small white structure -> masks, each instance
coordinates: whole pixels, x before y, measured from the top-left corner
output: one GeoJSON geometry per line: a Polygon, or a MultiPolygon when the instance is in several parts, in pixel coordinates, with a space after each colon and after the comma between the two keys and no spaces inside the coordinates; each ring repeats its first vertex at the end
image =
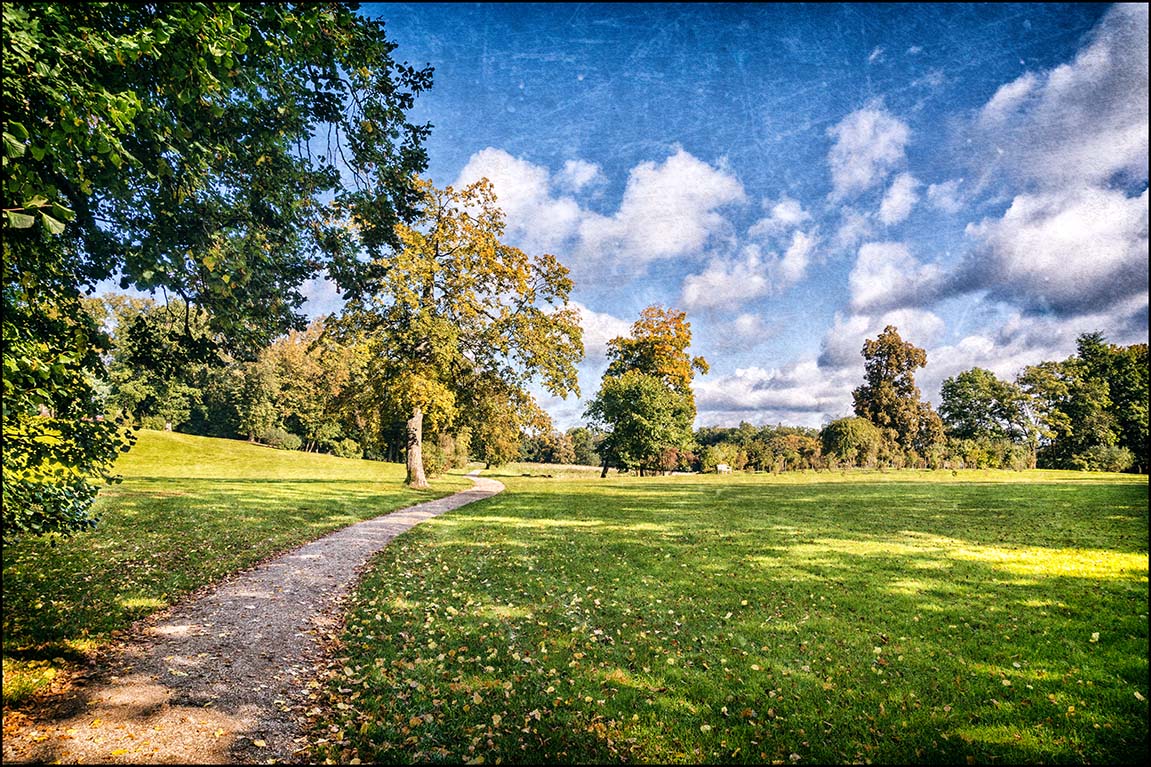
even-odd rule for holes
{"type": "Polygon", "coordinates": [[[731,473],[731,467],[727,464],[721,463],[716,465],[716,469],[717,473],[722,474],[726,474],[731,473]]]}

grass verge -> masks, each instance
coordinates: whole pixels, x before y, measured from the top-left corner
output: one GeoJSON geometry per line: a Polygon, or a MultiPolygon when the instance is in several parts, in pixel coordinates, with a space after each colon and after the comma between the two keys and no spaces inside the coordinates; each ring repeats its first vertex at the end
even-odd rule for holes
{"type": "Polygon", "coordinates": [[[317,696],[328,712],[317,724],[312,758],[384,762],[933,763],[1142,763],[1148,755],[1148,505],[1146,477],[1049,473],[983,473],[977,479],[944,472],[581,480],[526,478],[508,470],[505,494],[434,520],[380,553],[351,606],[335,674],[317,696]]]}
{"type": "Polygon", "coordinates": [[[398,465],[276,450],[254,444],[143,430],[135,447],[116,464],[124,483],[103,489],[95,507],[101,517],[97,529],[57,541],[29,540],[3,548],[3,705],[20,706],[53,683],[59,670],[81,660],[136,620],[221,577],[353,523],[469,487],[470,481],[455,476],[436,481],[434,490],[420,493],[403,487],[404,469],[398,465]]]}

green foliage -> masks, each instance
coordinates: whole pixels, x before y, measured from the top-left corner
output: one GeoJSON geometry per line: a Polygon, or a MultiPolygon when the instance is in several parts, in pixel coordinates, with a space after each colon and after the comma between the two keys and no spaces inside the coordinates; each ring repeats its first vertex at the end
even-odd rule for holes
{"type": "Polygon", "coordinates": [[[668,471],[679,466],[678,453],[691,451],[694,443],[691,427],[694,411],[692,396],[670,389],[662,378],[636,370],[628,370],[620,375],[604,377],[599,393],[585,411],[595,424],[607,432],[600,446],[601,454],[608,457],[613,465],[628,469],[668,471]],[[664,454],[670,450],[678,454],[670,457],[664,454]]]}
{"type": "Polygon", "coordinates": [[[1116,472],[1126,471],[1134,464],[1135,458],[1132,452],[1126,448],[1112,445],[1093,445],[1081,453],[1072,457],[1071,462],[1072,468],[1089,471],[1116,472]]]}
{"type": "Polygon", "coordinates": [[[573,459],[571,463],[590,466],[599,466],[602,462],[598,451],[604,437],[604,433],[582,426],[568,428],[566,434],[571,442],[573,453],[573,459]]]}
{"type": "Polygon", "coordinates": [[[823,453],[829,457],[852,466],[870,466],[874,465],[886,441],[885,434],[868,419],[859,417],[849,417],[832,421],[823,428],[820,434],[823,453]]]}
{"type": "Polygon", "coordinates": [[[1055,468],[1085,468],[1099,463],[1094,457],[1106,454],[1105,448],[1122,447],[1131,454],[1133,465],[1145,471],[1147,444],[1148,358],[1146,343],[1123,347],[1107,344],[1100,333],[1080,335],[1077,354],[1061,362],[1046,362],[1025,368],[1016,380],[1030,399],[1028,403],[1038,436],[1040,466],[1055,468]]]}
{"type": "Polygon", "coordinates": [[[631,336],[611,339],[608,344],[609,364],[604,374],[600,390],[584,412],[595,428],[603,429],[606,434],[599,447],[605,473],[609,464],[625,469],[668,471],[687,467],[694,461],[692,425],[696,412],[691,382],[696,371],[707,373],[708,365],[702,357],[689,357],[687,351],[691,341],[691,331],[684,312],[650,305],[631,328],[631,336]]]}
{"type": "Polygon", "coordinates": [[[1008,439],[1022,441],[1028,436],[1024,406],[1024,394],[1017,385],[999,380],[990,370],[973,368],[943,382],[940,393],[941,401],[939,412],[950,436],[962,439],[1008,439]]]}
{"type": "Polygon", "coordinates": [[[856,415],[868,419],[904,450],[923,452],[942,438],[942,427],[929,404],[920,401],[920,392],[914,381],[914,370],[927,364],[924,350],[902,340],[895,326],[888,325],[876,339],[866,341],[861,352],[865,360],[865,384],[853,391],[854,408],[856,415]]]}
{"type": "MultiPolygon", "coordinates": [[[[3,310],[2,427],[4,460],[2,476],[3,538],[5,545],[24,536],[86,529],[96,522],[90,506],[101,482],[114,482],[112,466],[120,451],[128,449],[133,439],[115,420],[104,420],[104,406],[91,371],[100,367],[100,356],[108,349],[108,338],[83,306],[61,264],[46,264],[42,272],[21,272],[17,259],[10,259],[10,240],[5,236],[3,266],[3,310]]],[[[50,236],[34,232],[39,239],[50,236]]]]}
{"type": "MultiPolygon", "coordinates": [[[[99,353],[108,347],[101,330],[82,316],[81,291],[117,274],[123,286],[166,292],[208,312],[210,339],[241,355],[249,354],[289,327],[300,325],[301,283],[323,269],[351,292],[363,281],[360,256],[397,244],[393,224],[412,215],[419,196],[409,178],[427,164],[421,144],[429,128],[406,122],[416,95],[430,86],[431,72],[395,63],[381,23],[361,17],[353,4],[280,5],[166,3],[6,3],[3,7],[3,290],[5,481],[5,533],[72,530],[88,521],[89,479],[101,477],[124,441],[110,424],[95,425],[104,404],[95,401],[104,373],[99,353]],[[313,152],[313,136],[329,137],[327,151],[313,152]],[[51,411],[53,422],[37,421],[40,405],[51,411]]],[[[190,420],[197,407],[189,389],[162,391],[182,361],[145,322],[137,330],[137,353],[154,353],[155,379],[122,381],[118,395],[168,421],[190,420]]]]}
{"type": "Polygon", "coordinates": [[[413,487],[422,487],[422,433],[425,418],[433,431],[446,431],[464,411],[477,448],[488,461],[508,460],[518,453],[519,424],[534,419],[540,410],[524,388],[537,377],[547,391],[560,396],[579,391],[575,366],[583,352],[577,313],[567,304],[572,285],[567,270],[551,255],[532,257],[499,241],[504,231],[504,213],[496,206],[491,183],[484,179],[461,190],[436,188],[428,181],[417,181],[424,211],[414,226],[396,225],[396,235],[403,247],[373,261],[373,277],[362,294],[353,296],[335,325],[344,342],[365,347],[365,379],[371,403],[389,420],[407,419],[409,479],[413,487]],[[486,410],[461,410],[461,402],[486,405],[486,410]]]}
{"type": "Polygon", "coordinates": [[[300,449],[303,444],[302,439],[297,435],[290,432],[278,426],[273,426],[259,432],[256,436],[258,441],[277,449],[294,451],[300,449]]]}

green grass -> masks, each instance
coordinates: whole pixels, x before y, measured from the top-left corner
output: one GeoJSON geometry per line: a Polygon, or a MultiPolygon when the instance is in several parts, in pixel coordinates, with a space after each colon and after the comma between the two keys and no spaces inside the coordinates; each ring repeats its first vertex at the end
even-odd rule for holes
{"type": "Polygon", "coordinates": [[[500,472],[509,492],[417,527],[378,556],[351,607],[335,675],[319,697],[328,709],[314,731],[314,759],[381,761],[588,762],[915,763],[1141,763],[1148,756],[1148,502],[1146,477],[1052,472],[876,472],[575,480],[520,477],[522,466],[500,472]]]}
{"type": "Polygon", "coordinates": [[[102,489],[95,508],[102,517],[96,529],[53,543],[40,539],[3,547],[3,686],[5,706],[18,705],[51,682],[59,668],[83,658],[133,621],[170,604],[196,588],[341,527],[470,486],[471,482],[455,476],[436,481],[433,491],[419,492],[403,488],[404,468],[398,465],[276,450],[254,444],[143,430],[135,447],[116,464],[124,483],[102,489]]]}

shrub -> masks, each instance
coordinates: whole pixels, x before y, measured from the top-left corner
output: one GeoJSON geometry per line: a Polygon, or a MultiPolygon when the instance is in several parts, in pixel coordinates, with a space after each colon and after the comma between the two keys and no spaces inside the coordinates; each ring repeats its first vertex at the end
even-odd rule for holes
{"type": "Polygon", "coordinates": [[[363,452],[358,442],[349,438],[343,438],[345,439],[331,440],[324,443],[327,448],[334,456],[345,458],[362,458],[363,452]]]}
{"type": "Polygon", "coordinates": [[[264,430],[257,434],[257,439],[263,443],[278,449],[289,450],[298,450],[302,445],[302,439],[298,436],[280,427],[272,427],[264,430]]]}
{"type": "Polygon", "coordinates": [[[1078,470],[1116,472],[1121,472],[1131,467],[1134,463],[1134,455],[1129,449],[1116,446],[1094,445],[1071,459],[1072,466],[1078,470]]]}

